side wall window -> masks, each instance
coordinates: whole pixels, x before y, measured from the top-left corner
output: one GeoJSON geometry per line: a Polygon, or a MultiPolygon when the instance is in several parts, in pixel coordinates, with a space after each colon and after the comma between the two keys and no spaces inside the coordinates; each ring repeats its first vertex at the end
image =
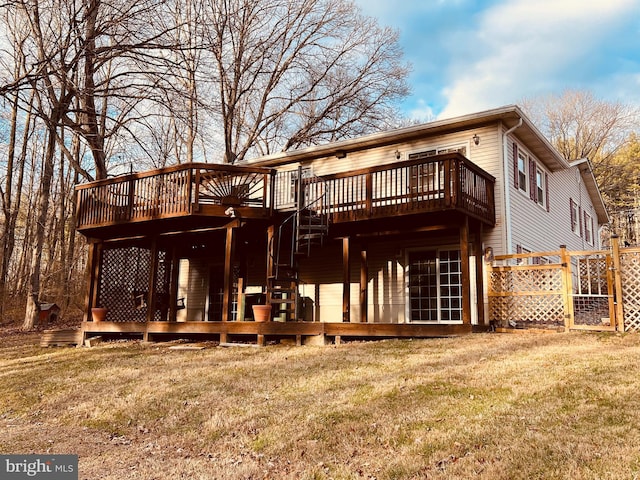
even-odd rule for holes
{"type": "Polygon", "coordinates": [[[528,195],[530,199],[542,207],[549,211],[549,175],[539,163],[534,158],[518,147],[518,144],[514,142],[513,147],[514,171],[514,183],[515,187],[524,194],[528,195]]]}
{"type": "Polygon", "coordinates": [[[526,193],[528,191],[527,186],[528,188],[527,171],[527,161],[525,156],[521,152],[518,155],[518,189],[526,193]]]}
{"type": "Polygon", "coordinates": [[[579,208],[577,203],[571,198],[570,201],[570,213],[571,231],[577,235],[581,235],[579,208]]]}
{"type": "Polygon", "coordinates": [[[580,207],[578,203],[571,198],[570,199],[570,219],[572,232],[581,237],[584,238],[585,242],[591,245],[594,245],[594,224],[592,215],[580,207]]]}
{"type": "Polygon", "coordinates": [[[584,238],[586,242],[592,245],[593,243],[593,221],[591,215],[586,212],[584,212],[584,238]]]}

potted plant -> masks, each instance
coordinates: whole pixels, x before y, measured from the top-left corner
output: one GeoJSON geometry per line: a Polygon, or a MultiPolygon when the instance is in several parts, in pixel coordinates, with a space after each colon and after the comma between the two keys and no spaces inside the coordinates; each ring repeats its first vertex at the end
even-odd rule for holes
{"type": "Polygon", "coordinates": [[[95,307],[91,309],[91,314],[93,322],[100,322],[105,320],[108,310],[106,307],[95,307]]]}
{"type": "Polygon", "coordinates": [[[257,304],[252,306],[253,314],[255,322],[266,322],[270,320],[271,316],[271,304],[257,304]]]}

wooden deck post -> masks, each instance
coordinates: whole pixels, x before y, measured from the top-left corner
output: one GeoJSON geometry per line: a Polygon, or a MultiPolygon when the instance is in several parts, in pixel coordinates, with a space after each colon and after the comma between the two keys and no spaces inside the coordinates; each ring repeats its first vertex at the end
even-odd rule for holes
{"type": "Polygon", "coordinates": [[[83,321],[86,322],[89,320],[89,315],[92,308],[97,306],[97,299],[100,270],[102,251],[102,242],[92,240],[89,244],[88,260],[89,274],[90,276],[85,298],[85,306],[86,308],[83,314],[83,321]]]}
{"type": "Polygon", "coordinates": [[[170,251],[170,272],[169,295],[169,316],[168,321],[173,322],[177,321],[178,288],[179,278],[179,260],[176,246],[174,246],[170,251]]]}
{"type": "Polygon", "coordinates": [[[223,303],[222,314],[222,321],[225,322],[229,321],[231,312],[232,301],[233,275],[233,262],[235,254],[235,224],[227,226],[226,232],[225,256],[224,271],[223,303]]]}
{"type": "Polygon", "coordinates": [[[571,266],[571,258],[567,251],[566,245],[560,245],[560,259],[562,268],[563,288],[562,294],[564,306],[564,323],[565,331],[569,331],[574,324],[574,313],[572,292],[573,293],[571,266]]]}
{"type": "Polygon", "coordinates": [[[479,225],[475,232],[474,247],[474,254],[476,261],[476,297],[477,319],[478,325],[485,325],[485,315],[484,292],[484,251],[482,242],[483,226],[482,222],[478,222],[479,225]]]}
{"type": "Polygon", "coordinates": [[[360,319],[361,323],[368,323],[368,269],[367,250],[366,245],[362,245],[360,255],[361,259],[360,280],[360,319]]]}
{"type": "Polygon", "coordinates": [[[245,308],[246,304],[245,287],[244,282],[245,284],[245,279],[241,277],[238,279],[237,308],[237,321],[245,321],[245,308]]]}
{"type": "Polygon", "coordinates": [[[471,314],[470,275],[469,241],[469,221],[467,216],[465,215],[461,225],[460,226],[460,245],[461,267],[462,299],[462,323],[467,325],[471,324],[471,314]]]}
{"type": "Polygon", "coordinates": [[[350,322],[350,237],[344,237],[342,243],[343,249],[343,291],[342,314],[342,322],[350,322]]]}
{"type": "Polygon", "coordinates": [[[623,293],[621,275],[621,267],[619,243],[619,237],[616,235],[612,235],[611,239],[613,262],[614,284],[616,303],[615,313],[617,330],[621,332],[625,331],[623,300],[623,293]]]}
{"type": "Polygon", "coordinates": [[[275,273],[274,262],[276,252],[275,251],[274,239],[275,231],[275,225],[269,225],[267,232],[267,267],[266,271],[267,273],[267,277],[265,280],[265,285],[269,285],[269,279],[273,277],[275,273]]]}
{"type": "Polygon", "coordinates": [[[156,279],[158,267],[158,255],[157,238],[153,237],[151,245],[150,257],[151,263],[149,273],[148,285],[147,312],[146,321],[149,322],[154,320],[157,302],[156,301],[156,279]]]}

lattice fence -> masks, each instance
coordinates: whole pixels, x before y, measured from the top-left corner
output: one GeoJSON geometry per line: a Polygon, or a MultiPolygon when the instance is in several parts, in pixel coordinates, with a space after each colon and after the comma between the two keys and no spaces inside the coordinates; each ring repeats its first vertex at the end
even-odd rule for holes
{"type": "Polygon", "coordinates": [[[615,316],[613,308],[613,266],[610,252],[582,252],[574,254],[569,253],[571,260],[570,264],[573,277],[573,288],[570,295],[573,302],[573,327],[608,327],[613,328],[615,324],[615,316]]]}
{"type": "Polygon", "coordinates": [[[516,326],[521,328],[534,327],[560,327],[564,324],[563,274],[561,265],[513,265],[513,266],[492,267],[489,276],[489,318],[496,325],[503,327],[516,326]]]}
{"type": "Polygon", "coordinates": [[[570,252],[565,249],[555,252],[544,252],[496,256],[494,264],[488,266],[489,317],[495,325],[504,327],[563,326],[573,329],[612,331],[619,329],[632,332],[640,332],[640,248],[619,248],[618,238],[613,237],[611,250],[570,252]],[[538,263],[551,262],[544,265],[538,263]]]}
{"type": "MultiPolygon", "coordinates": [[[[106,320],[114,322],[130,321],[135,322],[143,322],[147,320],[149,287],[149,281],[152,265],[152,255],[150,249],[136,246],[105,248],[103,252],[98,282],[97,305],[108,308],[106,320]]],[[[170,274],[166,251],[159,251],[155,282],[156,296],[157,300],[153,314],[153,320],[161,320],[166,319],[169,302],[169,284],[170,274]]]]}
{"type": "Polygon", "coordinates": [[[640,249],[622,249],[620,255],[620,269],[624,316],[624,325],[625,331],[640,332],[640,249]]]}

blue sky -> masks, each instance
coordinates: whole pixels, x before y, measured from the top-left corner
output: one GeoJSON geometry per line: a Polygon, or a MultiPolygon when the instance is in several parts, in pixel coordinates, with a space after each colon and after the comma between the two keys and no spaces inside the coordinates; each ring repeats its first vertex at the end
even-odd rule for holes
{"type": "Polygon", "coordinates": [[[380,24],[398,29],[405,54],[413,69],[409,80],[413,93],[403,104],[404,111],[413,118],[423,121],[454,116],[521,102],[523,98],[559,93],[568,89],[591,90],[598,98],[640,105],[640,0],[355,0],[365,14],[376,17],[380,24]]]}

